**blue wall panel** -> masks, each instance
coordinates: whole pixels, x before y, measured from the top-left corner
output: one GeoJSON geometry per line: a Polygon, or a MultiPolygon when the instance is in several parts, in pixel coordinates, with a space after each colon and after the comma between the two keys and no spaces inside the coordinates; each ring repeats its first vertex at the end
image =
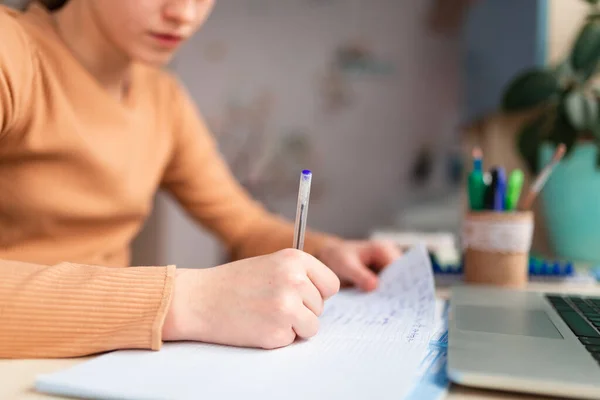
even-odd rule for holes
{"type": "Polygon", "coordinates": [[[464,33],[464,59],[465,105],[464,116],[465,122],[472,121],[497,110],[505,86],[517,72],[525,68],[545,64],[547,51],[547,0],[482,0],[474,5],[470,11],[464,33]]]}

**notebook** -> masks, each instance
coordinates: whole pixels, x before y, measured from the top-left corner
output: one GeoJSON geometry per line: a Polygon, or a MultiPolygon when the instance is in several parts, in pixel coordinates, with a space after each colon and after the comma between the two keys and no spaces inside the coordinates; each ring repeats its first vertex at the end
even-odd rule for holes
{"type": "Polygon", "coordinates": [[[415,382],[420,364],[426,352],[434,327],[435,298],[432,271],[426,247],[420,244],[383,270],[379,288],[374,292],[366,293],[355,290],[344,290],[326,302],[324,314],[320,317],[321,329],[316,337],[275,350],[248,349],[198,343],[168,343],[158,352],[135,350],[113,352],[59,372],[39,376],[36,382],[36,389],[44,393],[92,399],[152,400],[231,399],[289,400],[300,399],[400,399],[409,393],[415,382]]]}

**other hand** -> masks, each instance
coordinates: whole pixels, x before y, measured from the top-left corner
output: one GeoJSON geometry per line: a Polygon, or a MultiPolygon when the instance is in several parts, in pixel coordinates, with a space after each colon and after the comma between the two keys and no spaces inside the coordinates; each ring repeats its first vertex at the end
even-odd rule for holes
{"type": "Polygon", "coordinates": [[[402,255],[401,251],[395,244],[385,241],[334,241],[322,248],[317,256],[320,260],[332,270],[333,270],[345,285],[354,285],[365,291],[372,291],[378,286],[378,278],[376,273],[380,271],[386,266],[402,255]]]}
{"type": "Polygon", "coordinates": [[[290,345],[297,337],[306,338],[314,336],[318,330],[318,317],[323,312],[324,301],[338,292],[341,283],[336,275],[318,259],[306,253],[291,248],[268,255],[241,260],[213,268],[200,270],[184,269],[177,270],[171,303],[163,327],[163,340],[189,340],[245,347],[255,347],[271,349],[290,345]]]}

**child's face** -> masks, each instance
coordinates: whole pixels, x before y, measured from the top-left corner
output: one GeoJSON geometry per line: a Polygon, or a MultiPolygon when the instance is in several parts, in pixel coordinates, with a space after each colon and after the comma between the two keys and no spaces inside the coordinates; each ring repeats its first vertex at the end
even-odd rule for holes
{"type": "Polygon", "coordinates": [[[109,40],[132,60],[157,65],[162,65],[168,63],[177,48],[195,32],[207,18],[216,0],[84,0],[89,1],[100,26],[109,40]]]}

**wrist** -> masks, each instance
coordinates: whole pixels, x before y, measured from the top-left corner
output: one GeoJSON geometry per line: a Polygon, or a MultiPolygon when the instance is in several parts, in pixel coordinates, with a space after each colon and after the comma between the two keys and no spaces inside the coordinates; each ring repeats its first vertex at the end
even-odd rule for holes
{"type": "Polygon", "coordinates": [[[323,240],[321,244],[316,251],[314,255],[318,260],[325,264],[326,264],[325,260],[327,259],[327,255],[331,249],[336,247],[340,245],[344,240],[334,237],[328,237],[323,240]]]}
{"type": "Polygon", "coordinates": [[[163,341],[178,341],[190,339],[192,331],[198,330],[198,326],[203,324],[193,313],[192,309],[197,298],[192,299],[192,295],[197,291],[197,283],[201,270],[185,269],[177,269],[174,279],[172,298],[164,322],[162,331],[163,341]]]}

